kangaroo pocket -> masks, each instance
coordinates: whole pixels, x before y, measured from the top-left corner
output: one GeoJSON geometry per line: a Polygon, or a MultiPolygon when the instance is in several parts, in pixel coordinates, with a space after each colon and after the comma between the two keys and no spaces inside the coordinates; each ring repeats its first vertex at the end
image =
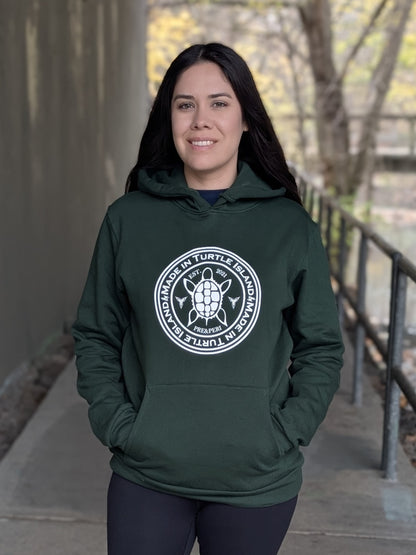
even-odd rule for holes
{"type": "Polygon", "coordinates": [[[268,389],[206,385],[179,385],[151,386],[147,388],[139,413],[129,436],[125,452],[125,462],[139,470],[151,480],[172,485],[203,489],[239,490],[244,491],[252,488],[252,480],[267,483],[267,475],[275,471],[277,461],[284,450],[287,442],[274,422],[270,413],[268,389]]]}

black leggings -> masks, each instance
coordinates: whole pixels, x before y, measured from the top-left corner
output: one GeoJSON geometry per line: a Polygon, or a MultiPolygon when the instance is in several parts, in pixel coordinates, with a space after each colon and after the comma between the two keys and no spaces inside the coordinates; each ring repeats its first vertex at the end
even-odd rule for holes
{"type": "Polygon", "coordinates": [[[113,473],[108,492],[108,519],[107,523],[108,541],[108,555],[189,555],[197,536],[201,555],[276,555],[285,536],[295,509],[297,498],[272,506],[257,508],[245,508],[211,502],[199,501],[151,490],[135,484],[113,473]]]}

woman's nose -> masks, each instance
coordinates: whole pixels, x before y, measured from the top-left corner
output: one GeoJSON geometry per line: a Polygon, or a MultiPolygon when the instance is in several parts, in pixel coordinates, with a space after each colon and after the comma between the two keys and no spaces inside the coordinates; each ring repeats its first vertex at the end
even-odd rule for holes
{"type": "Polygon", "coordinates": [[[200,107],[195,110],[194,117],[192,123],[192,129],[211,128],[212,126],[211,121],[205,109],[204,109],[200,107]]]}

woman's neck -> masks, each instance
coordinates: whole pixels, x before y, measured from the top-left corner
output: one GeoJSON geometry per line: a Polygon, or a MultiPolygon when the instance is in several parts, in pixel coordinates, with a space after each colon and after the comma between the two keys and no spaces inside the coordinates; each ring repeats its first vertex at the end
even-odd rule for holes
{"type": "Polygon", "coordinates": [[[201,171],[196,173],[185,166],[184,171],[185,178],[189,188],[201,190],[211,190],[228,189],[234,182],[237,176],[237,169],[231,173],[230,171],[221,171],[213,172],[209,171],[205,172],[201,171]]]}

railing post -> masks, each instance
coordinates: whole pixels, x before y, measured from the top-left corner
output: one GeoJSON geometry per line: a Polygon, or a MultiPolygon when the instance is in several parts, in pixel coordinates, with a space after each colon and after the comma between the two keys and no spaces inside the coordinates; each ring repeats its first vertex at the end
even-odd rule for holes
{"type": "Polygon", "coordinates": [[[324,203],[322,195],[319,195],[318,210],[318,224],[321,231],[322,231],[323,210],[323,203],[324,203]]]}
{"type": "Polygon", "coordinates": [[[326,250],[329,262],[330,268],[332,270],[331,266],[332,266],[331,262],[332,262],[331,258],[332,236],[332,218],[333,212],[332,207],[330,203],[327,204],[326,228],[326,250]]]}
{"type": "Polygon", "coordinates": [[[306,201],[308,193],[308,185],[307,181],[302,177],[304,176],[300,176],[298,179],[298,189],[299,195],[305,205],[306,201]]]}
{"type": "Polygon", "coordinates": [[[416,155],[415,154],[415,145],[416,141],[415,128],[416,118],[410,118],[409,121],[409,154],[412,156],[416,155]]]}
{"type": "Polygon", "coordinates": [[[356,332],[354,359],[353,397],[352,401],[355,406],[362,406],[362,398],[363,386],[362,382],[365,341],[365,328],[360,319],[360,317],[365,311],[366,283],[366,270],[368,247],[367,237],[361,232],[361,237],[359,255],[357,274],[357,300],[358,318],[356,332]]]}
{"type": "Polygon", "coordinates": [[[405,274],[400,271],[399,264],[402,255],[396,252],[392,258],[392,269],[391,288],[389,332],[386,377],[386,385],[384,415],[382,460],[381,466],[384,473],[384,477],[395,482],[397,478],[397,455],[400,415],[400,389],[394,377],[394,370],[401,367],[402,361],[403,336],[405,321],[407,278],[405,274]]]}
{"type": "Polygon", "coordinates": [[[311,187],[310,190],[309,203],[308,207],[308,211],[311,217],[313,218],[314,216],[314,211],[315,195],[315,191],[314,187],[311,187]]]}
{"type": "Polygon", "coordinates": [[[340,325],[342,328],[344,321],[343,291],[344,286],[345,288],[344,276],[345,272],[346,250],[346,224],[345,220],[341,215],[341,220],[340,231],[338,260],[339,260],[338,266],[339,280],[337,296],[336,297],[337,301],[338,311],[340,325]]]}

